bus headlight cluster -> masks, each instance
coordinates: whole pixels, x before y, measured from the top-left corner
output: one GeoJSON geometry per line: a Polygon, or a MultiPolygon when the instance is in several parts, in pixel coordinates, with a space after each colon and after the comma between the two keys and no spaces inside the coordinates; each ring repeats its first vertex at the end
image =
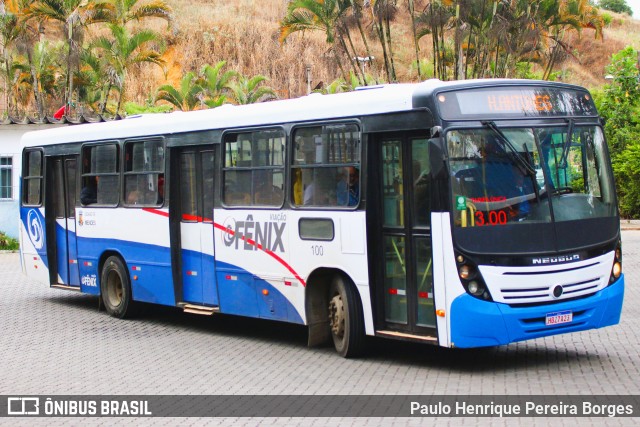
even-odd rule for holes
{"type": "Polygon", "coordinates": [[[491,296],[476,265],[461,254],[456,256],[456,261],[459,277],[466,291],[473,296],[485,300],[492,300],[491,296]]]}
{"type": "Polygon", "coordinates": [[[614,282],[621,276],[622,272],[622,259],[621,242],[618,242],[615,252],[614,261],[609,282],[610,284],[614,282]]]}

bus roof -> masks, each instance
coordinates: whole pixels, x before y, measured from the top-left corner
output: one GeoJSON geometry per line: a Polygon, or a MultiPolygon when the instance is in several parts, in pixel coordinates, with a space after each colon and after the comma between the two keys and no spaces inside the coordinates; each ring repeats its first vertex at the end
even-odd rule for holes
{"type": "Polygon", "coordinates": [[[314,93],[300,98],[274,101],[240,106],[226,105],[211,109],[188,112],[177,112],[161,114],[148,114],[132,116],[123,120],[68,126],[44,130],[28,132],[22,137],[22,147],[39,146],[66,143],[130,138],[159,135],[175,134],[184,132],[270,125],[318,120],[337,119],[414,110],[414,97],[419,96],[428,96],[439,89],[446,89],[476,87],[495,85],[550,85],[550,82],[506,79],[488,79],[444,82],[437,79],[431,79],[421,83],[391,84],[363,87],[351,92],[328,95],[314,93]]]}

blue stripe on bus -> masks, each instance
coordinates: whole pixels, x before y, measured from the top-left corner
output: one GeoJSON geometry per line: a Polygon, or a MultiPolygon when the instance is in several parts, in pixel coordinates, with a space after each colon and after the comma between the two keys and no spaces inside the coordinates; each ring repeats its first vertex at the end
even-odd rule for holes
{"type": "MultiPolygon", "coordinates": [[[[171,306],[175,306],[175,295],[173,285],[171,266],[171,255],[168,247],[122,240],[78,237],[78,261],[82,291],[91,294],[100,295],[100,285],[99,258],[105,251],[112,251],[119,254],[126,261],[130,276],[134,300],[171,306]],[[132,267],[140,267],[140,271],[132,271],[132,267]],[[140,254],[144,254],[147,261],[140,258],[140,254]],[[138,280],[133,280],[136,275],[138,280]]],[[[252,273],[231,264],[215,261],[220,312],[251,317],[271,319],[303,324],[303,319],[288,299],[275,287],[265,280],[257,277],[252,273]],[[232,280],[235,275],[238,280],[232,280]]],[[[183,251],[183,256],[191,257],[200,256],[197,251],[183,251]]],[[[203,256],[203,262],[214,262],[213,256],[203,256]]],[[[205,289],[215,292],[215,287],[205,285],[205,289]]],[[[204,300],[218,300],[204,295],[204,300]]]]}
{"type": "Polygon", "coordinates": [[[304,323],[300,315],[291,302],[275,287],[267,281],[254,275],[250,272],[227,263],[216,261],[216,269],[218,288],[218,293],[220,300],[220,312],[223,313],[277,320],[300,324],[304,323]]]}
{"type": "Polygon", "coordinates": [[[124,240],[82,237],[77,237],[78,257],[79,272],[82,291],[96,295],[100,294],[100,275],[99,266],[100,256],[107,251],[119,254],[126,262],[131,280],[132,293],[134,300],[171,306],[175,306],[175,301],[172,277],[170,251],[168,247],[124,240]],[[141,267],[140,271],[131,271],[133,266],[141,267]],[[133,280],[135,275],[138,280],[133,280]]]}
{"type": "Polygon", "coordinates": [[[38,255],[48,270],[49,266],[48,259],[46,250],[47,246],[45,227],[45,219],[38,208],[26,207],[20,207],[20,214],[21,220],[26,236],[24,238],[28,238],[36,249],[38,255]]]}
{"type": "Polygon", "coordinates": [[[482,301],[467,294],[462,295],[455,299],[452,305],[450,314],[451,322],[451,343],[457,347],[462,348],[500,345],[563,333],[599,328],[619,323],[624,292],[624,276],[621,276],[618,280],[606,288],[589,297],[555,304],[530,307],[512,307],[506,304],[482,301]],[[569,310],[574,314],[572,322],[563,324],[546,326],[544,321],[547,313],[569,310]]]}

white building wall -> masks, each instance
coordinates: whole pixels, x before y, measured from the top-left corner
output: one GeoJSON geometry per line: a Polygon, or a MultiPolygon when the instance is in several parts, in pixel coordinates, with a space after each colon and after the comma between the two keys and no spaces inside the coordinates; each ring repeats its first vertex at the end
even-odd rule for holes
{"type": "Polygon", "coordinates": [[[12,200],[0,199],[0,231],[14,238],[18,238],[19,206],[19,179],[21,175],[21,165],[20,140],[24,132],[62,126],[49,124],[45,125],[28,124],[30,125],[8,124],[0,125],[0,157],[12,157],[12,200]]]}

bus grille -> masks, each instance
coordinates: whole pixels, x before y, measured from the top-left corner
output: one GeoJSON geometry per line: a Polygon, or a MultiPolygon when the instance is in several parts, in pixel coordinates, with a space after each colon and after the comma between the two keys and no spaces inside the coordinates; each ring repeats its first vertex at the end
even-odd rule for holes
{"type": "Polygon", "coordinates": [[[607,286],[612,268],[614,252],[599,257],[575,263],[554,265],[553,266],[517,267],[480,266],[480,271],[489,289],[494,301],[514,305],[538,303],[548,303],[592,295],[607,286]]]}

